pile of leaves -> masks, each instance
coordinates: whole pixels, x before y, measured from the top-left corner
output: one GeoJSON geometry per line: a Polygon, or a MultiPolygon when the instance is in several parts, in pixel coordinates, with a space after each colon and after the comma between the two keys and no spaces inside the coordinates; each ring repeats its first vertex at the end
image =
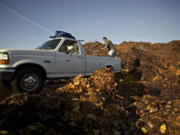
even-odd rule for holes
{"type": "Polygon", "coordinates": [[[129,135],[154,134],[175,134],[179,133],[180,100],[164,100],[150,94],[150,91],[138,82],[127,80],[132,77],[125,73],[115,75],[111,68],[105,68],[94,72],[90,77],[86,78],[80,75],[76,77],[69,83],[63,87],[58,88],[56,91],[49,91],[36,95],[31,95],[24,93],[14,94],[4,100],[0,104],[0,134],[17,134],[23,135],[25,134],[29,135],[34,134],[57,134],[68,135],[72,134],[103,135],[118,135],[125,134],[129,135]]]}
{"type": "Polygon", "coordinates": [[[138,118],[135,112],[135,110],[131,105],[128,100],[120,96],[118,97],[114,94],[117,86],[116,78],[111,69],[107,68],[105,69],[97,70],[88,78],[84,78],[80,75],[73,79],[73,81],[65,86],[56,90],[56,91],[42,93],[38,95],[19,94],[15,94],[6,99],[1,102],[0,107],[1,112],[0,115],[0,133],[15,134],[79,134],[99,135],[102,134],[127,134],[132,132],[135,134],[141,134],[141,130],[137,129],[135,123],[136,119],[138,118]]]}
{"type": "MultiPolygon", "coordinates": [[[[160,95],[158,96],[164,96],[164,98],[172,98],[176,96],[176,98],[180,97],[180,90],[179,92],[180,86],[180,41],[172,41],[168,43],[157,43],[153,44],[146,42],[127,42],[125,41],[120,44],[116,45],[115,45],[117,57],[122,59],[122,63],[123,71],[125,71],[133,77],[136,77],[130,80],[140,78],[139,80],[143,85],[147,87],[153,91],[160,91],[160,95]]],[[[100,49],[98,49],[104,46],[102,43],[98,42],[90,42],[92,43],[88,43],[84,44],[84,49],[87,55],[92,55],[107,56],[107,51],[105,48],[104,50],[100,49]]]]}
{"type": "Polygon", "coordinates": [[[137,114],[140,118],[139,120],[138,118],[137,125],[139,127],[141,127],[141,129],[145,134],[152,135],[157,134],[161,134],[178,135],[180,132],[180,99],[166,100],[156,97],[149,95],[144,95],[143,97],[138,99],[138,98],[135,97],[135,102],[133,103],[136,107],[137,105],[137,114]]]}
{"type": "MultiPolygon", "coordinates": [[[[180,41],[172,41],[168,43],[157,43],[153,44],[146,42],[126,42],[126,41],[119,44],[115,45],[117,56],[122,59],[123,75],[124,81],[121,79],[117,81],[122,83],[118,87],[119,94],[127,98],[127,97],[131,96],[142,97],[145,99],[137,99],[134,101],[140,103],[138,102],[142,101],[143,106],[137,106],[137,108],[143,112],[147,112],[147,107],[151,107],[151,104],[156,104],[157,112],[153,112],[153,115],[157,115],[156,120],[160,122],[155,122],[155,126],[157,129],[152,128],[152,130],[146,127],[142,127],[144,133],[148,134],[160,134],[158,129],[160,129],[160,125],[163,124],[164,129],[170,128],[169,132],[163,134],[179,134],[180,132],[178,129],[180,128],[179,119],[179,111],[180,111],[179,107],[180,101],[179,102],[180,96],[180,41]],[[173,112],[173,108],[178,111],[173,112]],[[167,105],[167,103],[171,103],[171,105],[167,105]],[[149,96],[143,96],[147,94],[149,96]]],[[[86,43],[84,46],[86,54],[91,55],[97,55],[93,53],[96,52],[100,56],[107,56],[107,50],[100,50],[97,52],[98,48],[104,46],[99,42],[86,43]]],[[[142,116],[145,120],[146,126],[148,125],[148,120],[150,123],[156,118],[151,118],[152,114],[150,113],[143,114],[143,116],[138,113],[138,115],[142,116]]]]}

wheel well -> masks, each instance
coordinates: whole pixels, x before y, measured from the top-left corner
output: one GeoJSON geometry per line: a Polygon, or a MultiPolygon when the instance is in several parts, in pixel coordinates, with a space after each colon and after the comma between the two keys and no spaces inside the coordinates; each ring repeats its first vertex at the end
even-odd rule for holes
{"type": "Polygon", "coordinates": [[[18,65],[20,66],[16,67],[16,70],[14,76],[15,77],[17,72],[22,69],[32,67],[38,69],[42,71],[46,79],[46,73],[45,69],[41,66],[37,64],[21,64],[23,65],[18,65]]]}

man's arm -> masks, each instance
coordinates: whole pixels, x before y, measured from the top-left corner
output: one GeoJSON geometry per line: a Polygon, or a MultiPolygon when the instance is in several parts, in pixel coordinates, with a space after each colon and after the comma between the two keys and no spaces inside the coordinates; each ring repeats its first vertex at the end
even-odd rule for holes
{"type": "Polygon", "coordinates": [[[108,44],[106,42],[105,45],[103,48],[100,49],[104,49],[108,48],[108,44]]]}

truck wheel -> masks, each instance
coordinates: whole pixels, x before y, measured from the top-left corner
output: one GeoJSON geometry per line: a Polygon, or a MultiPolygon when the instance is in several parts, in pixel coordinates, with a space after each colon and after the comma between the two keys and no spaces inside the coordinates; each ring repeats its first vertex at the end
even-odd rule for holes
{"type": "Polygon", "coordinates": [[[11,86],[11,82],[6,80],[1,80],[1,84],[3,87],[4,88],[7,90],[11,90],[12,89],[11,86]]]}
{"type": "Polygon", "coordinates": [[[17,72],[15,79],[12,81],[12,85],[13,89],[20,90],[18,91],[25,92],[32,93],[32,94],[41,92],[42,89],[44,84],[45,78],[45,77],[42,71],[38,69],[32,68],[27,68],[23,69],[17,72]]]}

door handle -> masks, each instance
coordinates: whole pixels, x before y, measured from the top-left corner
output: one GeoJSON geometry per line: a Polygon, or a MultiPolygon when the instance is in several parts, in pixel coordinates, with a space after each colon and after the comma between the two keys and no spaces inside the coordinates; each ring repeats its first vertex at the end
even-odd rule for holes
{"type": "Polygon", "coordinates": [[[78,55],[79,58],[83,58],[82,55],[78,55]]]}

